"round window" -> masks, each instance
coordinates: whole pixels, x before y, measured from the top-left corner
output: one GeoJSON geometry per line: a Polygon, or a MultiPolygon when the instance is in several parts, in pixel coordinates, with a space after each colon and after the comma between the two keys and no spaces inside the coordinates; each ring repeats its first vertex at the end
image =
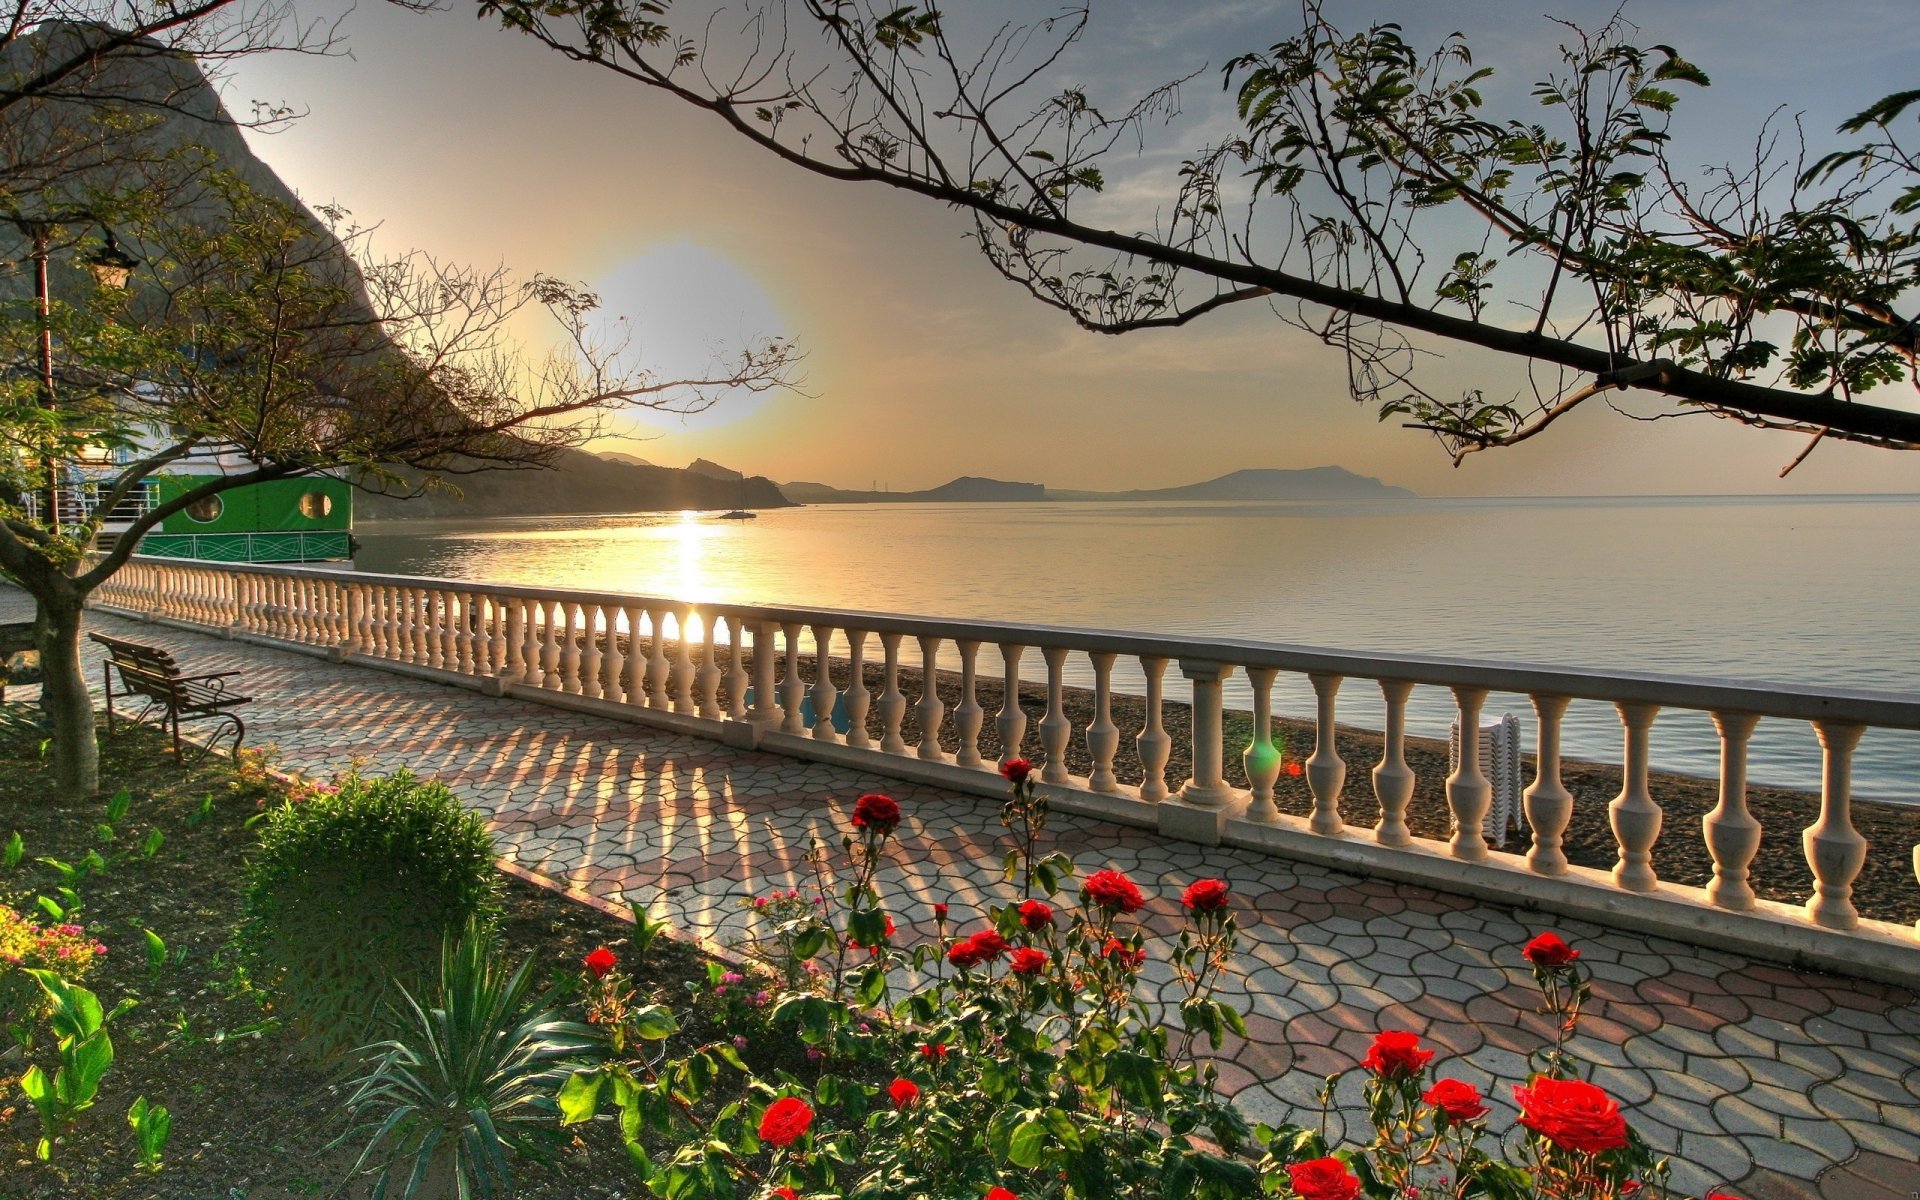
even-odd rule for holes
{"type": "Polygon", "coordinates": [[[211,523],[220,517],[224,508],[221,498],[217,495],[205,497],[192,503],[185,508],[186,515],[193,520],[203,523],[211,523]]]}
{"type": "Polygon", "coordinates": [[[302,515],[310,519],[319,519],[328,516],[331,512],[333,505],[331,495],[318,491],[312,491],[301,495],[298,507],[302,515]]]}

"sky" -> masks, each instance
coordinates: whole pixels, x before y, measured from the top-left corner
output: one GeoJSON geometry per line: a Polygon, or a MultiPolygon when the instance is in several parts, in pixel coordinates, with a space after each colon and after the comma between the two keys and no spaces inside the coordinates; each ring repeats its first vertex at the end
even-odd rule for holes
{"type": "MultiPolygon", "coordinates": [[[[641,361],[666,375],[697,371],[714,353],[764,334],[796,338],[806,354],[803,392],[729,399],[705,415],[623,419],[627,437],[599,444],[671,466],[702,457],[770,478],[911,491],[967,473],[1080,490],[1175,486],[1246,468],[1338,465],[1431,495],[1663,494],[1920,491],[1920,455],[1825,444],[1785,480],[1776,477],[1803,440],[1705,418],[1636,423],[1591,404],[1532,442],[1452,463],[1429,436],[1386,423],[1345,396],[1343,356],[1253,304],[1236,305],[1184,327],[1109,337],[1086,333],[1000,277],[965,238],[971,224],[961,213],[880,187],[833,183],[771,159],[702,113],[483,22],[459,2],[425,15],[374,2],[340,9],[344,56],[263,55],[241,62],[223,85],[230,109],[246,113],[254,100],[288,103],[306,114],[281,132],[248,134],[256,153],[310,204],[337,203],[378,227],[377,248],[576,279],[600,293],[608,318],[624,318],[641,361]]],[[[1808,5],[1797,0],[1636,0],[1625,7],[1644,44],[1670,43],[1713,76],[1713,87],[1686,97],[1680,158],[1716,162],[1745,151],[1768,112],[1802,113],[1816,143],[1841,120],[1889,92],[1914,86],[1910,50],[1920,43],[1920,6],[1897,0],[1808,5]]],[[[1183,119],[1101,199],[1119,226],[1169,194],[1178,151],[1231,119],[1218,68],[1236,53],[1264,47],[1298,28],[1291,2],[1096,1],[1091,35],[1062,72],[1114,104],[1172,76],[1203,71],[1183,95],[1183,119]]],[[[1598,25],[1615,6],[1572,0],[1550,8],[1501,0],[1335,2],[1327,7],[1338,22],[1401,21],[1417,45],[1460,30],[1494,75],[1493,97],[1518,97],[1551,62],[1559,31],[1541,12],[1598,25]]],[[[1017,0],[958,0],[946,10],[949,27],[981,29],[1008,13],[1040,11],[1017,0]]],[[[1442,368],[1448,378],[1512,385],[1511,365],[1454,347],[1442,368]]]]}

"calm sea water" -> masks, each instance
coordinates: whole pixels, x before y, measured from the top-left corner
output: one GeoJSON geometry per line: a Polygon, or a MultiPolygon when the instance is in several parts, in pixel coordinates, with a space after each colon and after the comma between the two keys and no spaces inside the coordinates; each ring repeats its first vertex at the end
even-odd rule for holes
{"type": "MultiPolygon", "coordinates": [[[[1920,692],[1920,496],[1796,498],[1469,499],[1330,503],[1090,503],[820,506],[765,512],[751,522],[690,513],[363,524],[359,570],[618,591],[722,602],[794,604],[1193,635],[1223,635],[1361,651],[1402,651],[1558,665],[1920,692]]],[[[1863,740],[1854,767],[1858,794],[1920,804],[1920,736],[1874,730],[1863,740]]],[[[1754,739],[1754,780],[1817,789],[1820,753],[1805,724],[1764,721],[1754,739]]],[[[1654,726],[1656,766],[1699,776],[1717,773],[1717,741],[1705,714],[1670,711],[1654,726]]],[[[1567,715],[1568,754],[1618,761],[1621,726],[1609,705],[1577,703],[1567,715]]],[[[1444,690],[1420,688],[1409,711],[1413,732],[1444,738],[1454,710],[1444,690]]],[[[1354,680],[1341,693],[1341,719],[1379,726],[1378,689],[1354,680]]],[[[1310,716],[1312,692],[1302,679],[1276,687],[1276,708],[1310,716]]],[[[1532,715],[1524,697],[1494,696],[1487,712],[1532,715]]]]}

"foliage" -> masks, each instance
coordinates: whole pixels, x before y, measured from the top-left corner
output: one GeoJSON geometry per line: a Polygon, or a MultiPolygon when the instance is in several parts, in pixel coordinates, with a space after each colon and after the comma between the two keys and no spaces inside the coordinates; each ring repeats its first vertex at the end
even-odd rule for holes
{"type": "Polygon", "coordinates": [[[401,771],[387,778],[344,777],[333,792],[317,791],[308,799],[284,802],[264,812],[259,850],[247,867],[246,910],[239,937],[263,983],[308,1036],[314,1053],[333,1056],[363,1040],[380,997],[391,982],[421,995],[444,942],[472,922],[488,923],[497,909],[498,888],[493,841],[479,816],[464,808],[444,786],[401,771]]]}
{"type": "Polygon", "coordinates": [[[513,1188],[511,1155],[541,1156],[557,1134],[555,1092],[581,1059],[594,1056],[604,1043],[596,1030],[540,1008],[533,991],[534,958],[510,969],[501,961],[497,942],[485,926],[476,921],[445,941],[439,957],[439,977],[425,1005],[404,987],[392,1007],[393,1037],[367,1049],[378,1058],[357,1082],[348,1106],[362,1122],[349,1136],[370,1134],[355,1169],[374,1174],[373,1200],[383,1200],[396,1176],[402,1180],[398,1195],[410,1199],[424,1186],[450,1178],[460,1199],[511,1194],[513,1188]]]}
{"type": "Polygon", "coordinates": [[[1302,0],[1296,33],[1229,59],[1221,75],[1238,125],[1213,142],[1180,148],[1155,143],[1155,126],[1171,125],[1197,72],[1129,98],[1098,96],[1062,77],[1093,20],[1087,0],[997,28],[967,29],[964,13],[930,5],[761,0],[723,30],[665,1],[477,0],[480,16],[719,117],[737,134],[785,161],[838,181],[882,184],[966,211],[992,267],[1088,329],[1108,333],[1182,325],[1229,306],[1252,303],[1345,353],[1352,398],[1434,434],[1452,457],[1527,440],[1590,399],[1610,404],[1630,388],[1670,399],[1655,415],[1703,413],[1755,425],[1897,448],[1920,448],[1920,412],[1861,400],[1913,377],[1920,337],[1920,165],[1912,138],[1918,91],[1891,94],[1841,126],[1837,148],[1806,147],[1801,130],[1762,126],[1749,159],[1690,171],[1672,146],[1684,95],[1709,84],[1707,71],[1668,45],[1636,45],[1640,32],[1618,14],[1595,30],[1561,23],[1558,59],[1531,89],[1532,107],[1496,112],[1492,74],[1459,34],[1421,48],[1389,22],[1342,30],[1315,0],[1302,0]],[[1512,364],[1508,385],[1462,387],[1432,360],[1445,342],[1488,350],[1512,364]]]}
{"type": "Polygon", "coordinates": [[[141,1170],[157,1172],[162,1168],[164,1150],[171,1131],[171,1114],[165,1106],[151,1105],[143,1094],[130,1106],[127,1116],[129,1125],[133,1131],[141,1170]]]}
{"type": "Polygon", "coordinates": [[[123,1000],[110,1012],[106,1012],[93,992],[68,982],[52,971],[32,970],[27,973],[48,998],[48,1021],[56,1035],[58,1064],[50,1077],[37,1062],[21,1075],[19,1085],[40,1116],[43,1132],[35,1153],[43,1161],[50,1158],[53,1145],[96,1100],[101,1083],[114,1060],[114,1048],[107,1028],[108,1022],[134,1007],[133,1000],[123,1000]]]}
{"type": "Polygon", "coordinates": [[[75,984],[85,978],[106,948],[75,924],[42,925],[4,904],[0,904],[0,1027],[9,1030],[15,1041],[26,1042],[24,1027],[49,1017],[54,1000],[34,981],[33,971],[49,971],[75,984]]]}

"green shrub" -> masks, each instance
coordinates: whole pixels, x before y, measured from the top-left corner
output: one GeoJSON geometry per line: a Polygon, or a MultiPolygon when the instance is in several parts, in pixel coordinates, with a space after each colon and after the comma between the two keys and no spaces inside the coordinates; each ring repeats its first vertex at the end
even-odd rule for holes
{"type": "Polygon", "coordinates": [[[249,862],[245,915],[239,936],[256,980],[274,992],[282,1009],[321,1057],[335,1056],[365,1039],[380,999],[394,983],[419,993],[438,961],[442,943],[472,922],[488,925],[497,914],[499,886],[492,839],[479,816],[465,809],[444,786],[402,771],[384,779],[347,776],[336,790],[285,803],[265,814],[259,853],[249,862]]]}
{"type": "Polygon", "coordinates": [[[77,924],[42,925],[7,905],[0,903],[0,1029],[15,1031],[8,1035],[24,1043],[25,1029],[51,1012],[50,1001],[28,973],[35,969],[53,972],[74,983],[84,978],[105,950],[77,924]]]}

